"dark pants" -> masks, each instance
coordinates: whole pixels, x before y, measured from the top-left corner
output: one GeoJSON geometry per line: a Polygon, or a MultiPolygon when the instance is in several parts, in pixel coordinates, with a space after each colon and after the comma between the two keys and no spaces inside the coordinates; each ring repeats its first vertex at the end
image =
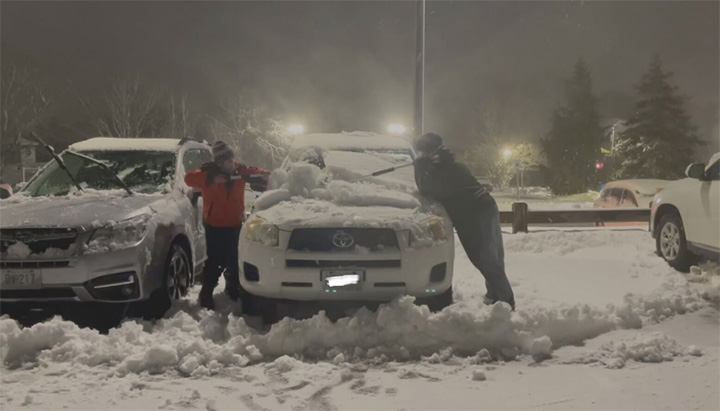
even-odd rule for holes
{"type": "Polygon", "coordinates": [[[489,298],[494,301],[503,301],[515,307],[513,292],[505,271],[504,254],[504,249],[498,209],[496,204],[486,207],[475,215],[464,218],[456,224],[457,234],[469,259],[485,278],[489,298]]]}
{"type": "Polygon", "coordinates": [[[239,277],[238,252],[238,248],[240,228],[213,227],[205,224],[205,232],[208,258],[206,263],[201,293],[212,295],[213,290],[217,286],[220,275],[225,271],[226,286],[226,290],[234,290],[231,292],[239,292],[240,288],[239,277]]]}

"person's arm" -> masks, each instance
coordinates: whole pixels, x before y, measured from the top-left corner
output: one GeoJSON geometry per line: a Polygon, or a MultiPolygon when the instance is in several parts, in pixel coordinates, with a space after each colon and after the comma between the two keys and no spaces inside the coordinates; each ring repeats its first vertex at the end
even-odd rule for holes
{"type": "Polygon", "coordinates": [[[201,169],[197,169],[190,172],[185,175],[185,181],[186,185],[192,188],[199,188],[203,187],[207,185],[207,172],[201,169]]]}
{"type": "Polygon", "coordinates": [[[239,175],[243,176],[243,179],[249,183],[253,191],[263,192],[267,190],[268,181],[270,172],[266,171],[261,168],[255,167],[248,167],[243,164],[239,164],[237,168],[239,175]]]}

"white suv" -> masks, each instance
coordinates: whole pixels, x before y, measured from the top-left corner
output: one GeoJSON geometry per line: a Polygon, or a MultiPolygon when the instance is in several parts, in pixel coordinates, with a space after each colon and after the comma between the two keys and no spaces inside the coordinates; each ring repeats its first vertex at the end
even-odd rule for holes
{"type": "Polygon", "coordinates": [[[387,302],[400,295],[413,295],[436,311],[452,303],[452,280],[454,256],[454,239],[452,225],[443,208],[418,196],[411,166],[377,177],[363,178],[376,171],[413,163],[414,154],[410,143],[400,138],[355,132],[351,133],[310,135],[297,138],[283,167],[273,173],[269,183],[276,188],[263,194],[255,203],[256,211],[243,227],[240,240],[241,284],[253,297],[267,321],[272,321],[278,303],[301,303],[322,302],[324,306],[350,303],[387,302]]]}
{"type": "Polygon", "coordinates": [[[720,218],[719,213],[720,153],[716,153],[710,160],[709,165],[699,163],[691,164],[686,170],[686,178],[671,183],[663,190],[657,194],[652,204],[651,225],[652,236],[656,239],[657,252],[673,267],[680,271],[687,272],[700,255],[716,260],[720,257],[720,218]]]}

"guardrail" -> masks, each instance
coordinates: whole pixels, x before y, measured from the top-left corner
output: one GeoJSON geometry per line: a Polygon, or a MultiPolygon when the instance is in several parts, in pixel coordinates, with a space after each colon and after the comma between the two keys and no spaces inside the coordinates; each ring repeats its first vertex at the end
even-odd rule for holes
{"type": "Polygon", "coordinates": [[[528,233],[528,225],[550,224],[594,223],[597,225],[610,222],[643,222],[649,224],[651,211],[649,208],[632,208],[610,209],[597,208],[585,209],[561,210],[529,210],[527,203],[520,202],[512,204],[512,211],[500,211],[500,218],[502,224],[512,224],[513,234],[520,232],[528,233]]]}

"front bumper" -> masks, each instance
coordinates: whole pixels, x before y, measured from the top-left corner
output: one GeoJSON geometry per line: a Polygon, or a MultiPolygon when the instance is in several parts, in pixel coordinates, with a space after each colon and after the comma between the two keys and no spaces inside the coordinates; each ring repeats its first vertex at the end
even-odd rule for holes
{"type": "Polygon", "coordinates": [[[402,295],[425,297],[440,294],[450,288],[452,283],[454,256],[454,237],[432,247],[413,249],[401,246],[400,250],[378,253],[323,253],[286,251],[286,246],[269,247],[241,238],[239,253],[240,276],[241,286],[251,294],[267,298],[302,301],[363,301],[386,302],[402,295]],[[354,289],[330,290],[322,280],[323,271],[340,269],[362,273],[362,282],[354,289]]]}
{"type": "Polygon", "coordinates": [[[0,302],[95,302],[124,303],[147,299],[150,291],[156,287],[148,273],[157,268],[155,254],[148,251],[147,239],[134,246],[120,250],[103,253],[78,255],[50,260],[3,260],[0,264],[0,275],[17,274],[26,274],[41,277],[31,286],[0,287],[0,302]]]}

